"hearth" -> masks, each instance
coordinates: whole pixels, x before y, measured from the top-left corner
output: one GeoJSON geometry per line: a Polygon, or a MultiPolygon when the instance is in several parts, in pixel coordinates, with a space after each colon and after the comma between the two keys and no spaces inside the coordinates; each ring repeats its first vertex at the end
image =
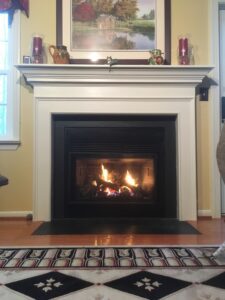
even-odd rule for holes
{"type": "Polygon", "coordinates": [[[177,187],[176,172],[176,115],[112,115],[108,114],[104,115],[52,114],[52,130],[53,134],[52,149],[52,175],[53,181],[52,188],[52,220],[65,219],[92,218],[153,218],[177,218],[177,202],[176,191],[177,187]]]}

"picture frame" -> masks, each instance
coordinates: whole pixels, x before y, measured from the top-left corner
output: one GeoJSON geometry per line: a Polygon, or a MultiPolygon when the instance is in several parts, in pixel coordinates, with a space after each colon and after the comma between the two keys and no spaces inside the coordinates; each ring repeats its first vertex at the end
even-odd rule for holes
{"type": "MultiPolygon", "coordinates": [[[[149,48],[131,49],[121,48],[123,49],[100,49],[84,48],[79,46],[73,47],[73,41],[74,31],[76,35],[76,24],[73,19],[74,17],[74,10],[72,7],[77,0],[56,0],[56,41],[57,45],[62,45],[66,46],[70,56],[70,63],[77,64],[81,64],[94,63],[103,64],[107,62],[107,57],[114,59],[121,64],[147,64],[150,57],[149,51],[155,49],[159,49],[162,51],[164,59],[164,64],[171,64],[171,0],[138,0],[135,2],[144,1],[145,5],[149,2],[155,2],[154,6],[155,20],[154,45],[153,49],[149,48]]],[[[85,23],[81,23],[89,26],[90,22],[85,23]]],[[[79,37],[76,36],[76,42],[79,37]]],[[[114,19],[119,17],[113,16],[114,19]]],[[[80,3],[86,2],[84,0],[80,3]]],[[[102,34],[104,35],[106,31],[102,34]]]]}

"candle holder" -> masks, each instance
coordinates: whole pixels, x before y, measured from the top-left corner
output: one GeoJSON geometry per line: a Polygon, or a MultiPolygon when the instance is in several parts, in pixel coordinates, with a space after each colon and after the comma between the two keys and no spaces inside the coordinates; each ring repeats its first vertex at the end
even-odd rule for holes
{"type": "Polygon", "coordinates": [[[181,65],[189,65],[190,63],[189,50],[188,43],[188,39],[185,37],[183,37],[179,39],[179,43],[178,52],[179,50],[178,57],[178,63],[181,65]]]}
{"type": "Polygon", "coordinates": [[[42,38],[38,36],[34,36],[36,37],[33,37],[32,48],[32,63],[37,64],[42,64],[43,62],[43,53],[42,38]]]}

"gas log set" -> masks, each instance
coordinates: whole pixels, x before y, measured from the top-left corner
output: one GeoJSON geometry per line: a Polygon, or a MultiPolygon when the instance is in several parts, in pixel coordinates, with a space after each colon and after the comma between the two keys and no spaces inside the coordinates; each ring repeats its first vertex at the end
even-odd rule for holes
{"type": "MultiPolygon", "coordinates": [[[[121,159],[117,164],[111,164],[109,167],[102,163],[97,166],[95,164],[94,166],[89,162],[88,166],[88,170],[78,166],[78,173],[76,177],[78,180],[77,184],[79,188],[80,198],[87,199],[92,199],[99,200],[103,199],[114,200],[125,200],[134,201],[139,199],[142,200],[149,200],[149,198],[154,189],[155,177],[154,179],[153,169],[154,169],[152,160],[148,160],[140,159],[136,160],[136,165],[139,160],[139,169],[133,165],[132,171],[128,168],[126,163],[121,163],[121,159]],[[143,164],[143,161],[145,161],[145,167],[140,168],[143,164]]],[[[130,161],[127,158],[126,162],[130,161]]]]}

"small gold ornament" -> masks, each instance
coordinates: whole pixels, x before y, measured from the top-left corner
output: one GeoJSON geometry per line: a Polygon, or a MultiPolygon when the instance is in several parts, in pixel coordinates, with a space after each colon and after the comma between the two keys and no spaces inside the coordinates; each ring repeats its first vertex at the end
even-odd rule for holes
{"type": "Polygon", "coordinates": [[[162,65],[164,62],[164,60],[162,56],[163,53],[162,52],[160,49],[154,49],[150,51],[149,52],[151,56],[149,59],[149,64],[154,65],[162,65]]]}

